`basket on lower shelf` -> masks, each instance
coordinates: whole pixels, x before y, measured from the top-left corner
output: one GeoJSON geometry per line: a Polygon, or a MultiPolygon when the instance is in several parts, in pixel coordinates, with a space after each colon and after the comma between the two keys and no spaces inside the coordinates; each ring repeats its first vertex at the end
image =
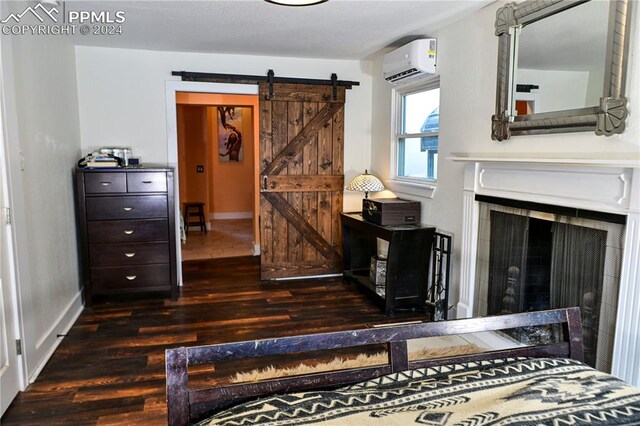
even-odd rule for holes
{"type": "Polygon", "coordinates": [[[386,259],[378,256],[371,256],[370,273],[370,281],[375,284],[375,289],[376,293],[383,296],[385,295],[386,273],[387,262],[386,259]]]}

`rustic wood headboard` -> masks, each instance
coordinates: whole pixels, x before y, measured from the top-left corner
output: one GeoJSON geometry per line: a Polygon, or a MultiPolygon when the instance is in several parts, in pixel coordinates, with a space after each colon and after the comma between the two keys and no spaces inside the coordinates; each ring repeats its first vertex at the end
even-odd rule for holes
{"type": "Polygon", "coordinates": [[[260,396],[311,388],[325,388],[359,382],[394,372],[454,362],[466,362],[517,356],[534,357],[564,357],[583,361],[581,320],[578,307],[562,309],[447,321],[404,324],[382,327],[229,343],[194,347],[182,347],[166,350],[166,367],[168,422],[170,426],[184,425],[200,420],[213,413],[236,403],[260,396]],[[189,366],[246,358],[353,347],[388,343],[389,363],[384,365],[274,379],[257,382],[225,385],[203,389],[189,389],[188,374],[189,366]],[[428,337],[548,325],[563,325],[563,342],[443,358],[412,361],[408,359],[407,340],[428,337]]]}

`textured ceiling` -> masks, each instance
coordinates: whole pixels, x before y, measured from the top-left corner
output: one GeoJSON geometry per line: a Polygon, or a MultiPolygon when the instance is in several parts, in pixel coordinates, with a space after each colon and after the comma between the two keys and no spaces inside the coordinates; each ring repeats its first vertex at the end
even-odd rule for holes
{"type": "Polygon", "coordinates": [[[80,45],[174,51],[184,51],[343,59],[363,59],[386,47],[399,45],[416,38],[430,35],[438,29],[477,10],[492,1],[486,0],[414,0],[410,1],[398,0],[373,1],[365,0],[333,0],[311,7],[292,7],[280,6],[258,0],[164,1],[65,1],[66,10],[116,11],[123,10],[127,19],[122,25],[123,34],[108,36],[74,35],[74,43],[80,45]]]}

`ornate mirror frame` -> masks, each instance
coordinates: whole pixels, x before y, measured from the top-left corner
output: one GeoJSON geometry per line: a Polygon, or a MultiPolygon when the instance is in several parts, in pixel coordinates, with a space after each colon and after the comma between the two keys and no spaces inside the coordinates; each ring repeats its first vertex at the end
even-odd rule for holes
{"type": "Polygon", "coordinates": [[[627,113],[625,89],[629,36],[631,0],[612,0],[610,9],[605,70],[604,92],[598,105],[591,107],[518,116],[514,116],[510,113],[515,90],[514,73],[514,56],[517,51],[516,33],[524,26],[591,0],[528,0],[521,3],[508,3],[496,12],[495,33],[499,38],[496,97],[496,113],[492,117],[492,139],[499,141],[509,139],[511,135],[518,135],[594,131],[596,135],[610,136],[624,131],[627,113]]]}

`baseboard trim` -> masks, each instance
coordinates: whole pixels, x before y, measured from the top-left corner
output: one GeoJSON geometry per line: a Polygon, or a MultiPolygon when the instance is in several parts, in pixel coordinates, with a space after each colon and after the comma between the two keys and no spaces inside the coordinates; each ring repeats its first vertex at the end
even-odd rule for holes
{"type": "Polygon", "coordinates": [[[209,213],[209,220],[216,220],[239,219],[249,219],[253,218],[253,212],[249,211],[245,212],[229,212],[209,213]]]}
{"type": "Polygon", "coordinates": [[[64,337],[76,321],[82,312],[84,308],[82,301],[82,291],[79,291],[67,306],[59,317],[39,341],[35,344],[35,350],[39,352],[44,348],[45,354],[39,362],[37,366],[30,375],[28,379],[29,384],[33,383],[36,379],[61,342],[64,337]]]}
{"type": "Polygon", "coordinates": [[[291,277],[278,278],[272,279],[275,281],[286,281],[293,280],[308,279],[329,278],[343,276],[343,274],[341,273],[338,273],[334,274],[312,275],[307,276],[291,277]]]}

